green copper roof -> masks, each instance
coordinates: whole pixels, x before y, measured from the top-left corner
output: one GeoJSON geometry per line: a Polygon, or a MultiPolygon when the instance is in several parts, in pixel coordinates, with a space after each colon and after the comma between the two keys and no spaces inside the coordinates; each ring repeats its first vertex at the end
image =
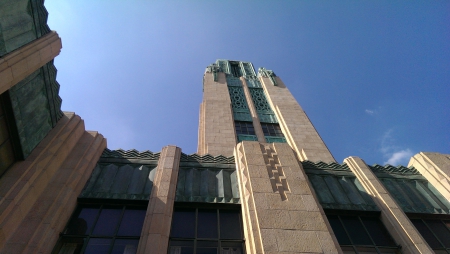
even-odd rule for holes
{"type": "Polygon", "coordinates": [[[133,159],[139,159],[154,160],[158,160],[160,156],[160,153],[154,153],[150,151],[146,151],[140,152],[134,149],[128,150],[124,150],[120,149],[116,150],[111,150],[107,148],[102,152],[101,158],[112,158],[133,159]]]}
{"type": "Polygon", "coordinates": [[[156,166],[130,164],[120,165],[99,163],[96,166],[92,174],[85,187],[78,198],[93,198],[110,199],[133,200],[148,200],[153,186],[153,182],[156,166]]]}
{"type": "Polygon", "coordinates": [[[182,167],[179,171],[176,194],[175,201],[182,202],[196,202],[219,203],[240,203],[239,193],[235,168],[217,168],[211,167],[207,168],[195,167],[182,167]]]}
{"type": "Polygon", "coordinates": [[[379,209],[354,174],[350,170],[346,164],[330,163],[319,162],[315,163],[310,161],[302,161],[302,165],[319,199],[320,203],[324,209],[358,210],[369,211],[379,211],[379,209]]]}

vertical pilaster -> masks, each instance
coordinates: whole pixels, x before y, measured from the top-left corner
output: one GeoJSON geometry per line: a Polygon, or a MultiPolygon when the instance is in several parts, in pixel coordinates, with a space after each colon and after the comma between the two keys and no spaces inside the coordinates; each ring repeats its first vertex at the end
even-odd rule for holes
{"type": "Polygon", "coordinates": [[[236,145],[236,137],[234,128],[233,115],[229,93],[226,80],[225,73],[221,72],[216,73],[206,72],[204,76],[203,95],[203,100],[201,106],[200,117],[198,153],[205,154],[231,156],[233,153],[234,146],[236,145]],[[214,75],[217,75],[215,80],[214,75]]]}
{"type": "Polygon", "coordinates": [[[244,92],[250,112],[251,113],[252,121],[256,136],[257,136],[259,142],[264,143],[266,142],[265,138],[257,112],[255,107],[246,81],[244,77],[241,77],[240,79],[242,83],[244,92]]]}
{"type": "Polygon", "coordinates": [[[306,114],[279,77],[273,76],[275,77],[260,77],[262,85],[267,95],[268,100],[278,119],[281,128],[288,142],[295,151],[300,160],[320,161],[329,162],[335,162],[335,160],[329,151],[325,144],[312,124],[306,114]],[[272,82],[271,78],[273,78],[276,85],[272,82]]]}
{"type": "Polygon", "coordinates": [[[446,199],[450,201],[450,155],[448,154],[433,153],[427,152],[420,152],[412,157],[409,162],[408,167],[412,166],[418,170],[446,199]]]}
{"type": "Polygon", "coordinates": [[[181,149],[175,146],[167,146],[162,149],[161,154],[156,171],[151,194],[143,227],[137,253],[153,253],[157,254],[162,253],[167,253],[168,243],[171,225],[174,201],[177,183],[179,164],[181,153],[181,149]]]}
{"type": "Polygon", "coordinates": [[[242,211],[247,253],[341,253],[340,249],[323,212],[307,180],[304,172],[298,162],[294,153],[289,145],[281,143],[261,144],[257,142],[243,141],[237,145],[235,152],[240,194],[242,198],[242,211]]]}
{"type": "Polygon", "coordinates": [[[374,201],[381,210],[381,219],[384,224],[397,243],[401,245],[404,253],[434,253],[396,202],[383,185],[365,163],[362,159],[353,156],[345,159],[344,161],[354,173],[369,194],[373,197],[374,201]]]}

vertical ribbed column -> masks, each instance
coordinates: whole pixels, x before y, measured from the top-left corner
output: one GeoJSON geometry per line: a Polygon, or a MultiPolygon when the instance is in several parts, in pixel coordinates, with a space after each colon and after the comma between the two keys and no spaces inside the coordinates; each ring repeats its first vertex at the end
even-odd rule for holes
{"type": "Polygon", "coordinates": [[[304,160],[331,162],[335,162],[335,160],[328,149],[306,114],[279,77],[273,76],[275,77],[260,77],[261,82],[266,93],[268,100],[278,119],[281,128],[288,142],[296,152],[299,159],[304,160]],[[271,79],[272,78],[276,81],[275,86],[271,79]]]}
{"type": "Polygon", "coordinates": [[[244,92],[250,112],[251,113],[252,121],[254,127],[255,133],[257,137],[259,142],[264,143],[266,142],[265,138],[257,112],[252,98],[245,78],[241,77],[240,79],[242,83],[244,92]]]}
{"type": "Polygon", "coordinates": [[[167,253],[168,243],[171,225],[174,202],[178,176],[179,164],[181,153],[181,149],[175,146],[165,146],[162,150],[156,171],[151,194],[143,227],[137,253],[153,253],[157,254],[162,253],[167,253]]]}
{"type": "Polygon", "coordinates": [[[354,173],[368,193],[372,196],[376,204],[381,210],[381,219],[384,224],[397,243],[401,245],[404,253],[434,253],[396,202],[383,185],[362,159],[353,156],[345,159],[344,161],[354,173]]]}
{"type": "Polygon", "coordinates": [[[241,197],[242,211],[247,253],[340,253],[340,249],[317,199],[314,195],[303,170],[300,166],[293,151],[289,145],[281,143],[263,144],[256,142],[243,141],[237,145],[235,152],[236,158],[239,189],[241,197]]]}

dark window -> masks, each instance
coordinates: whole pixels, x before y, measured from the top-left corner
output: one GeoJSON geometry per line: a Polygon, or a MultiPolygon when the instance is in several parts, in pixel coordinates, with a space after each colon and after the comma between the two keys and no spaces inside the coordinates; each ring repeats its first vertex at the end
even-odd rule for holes
{"type": "Polygon", "coordinates": [[[238,135],[242,134],[247,135],[255,135],[255,131],[252,123],[251,122],[235,121],[235,127],[237,136],[238,135]]]}
{"type": "Polygon", "coordinates": [[[200,254],[219,253],[244,254],[243,241],[243,233],[241,223],[240,210],[190,208],[175,208],[172,218],[172,227],[170,235],[169,254],[200,254]]]}
{"type": "Polygon", "coordinates": [[[230,62],[230,64],[231,70],[230,70],[232,75],[236,77],[241,77],[242,75],[241,69],[239,63],[240,62],[230,62]]]}
{"type": "Polygon", "coordinates": [[[279,125],[278,124],[268,123],[261,123],[262,131],[263,129],[264,136],[271,136],[280,137],[284,137],[284,136],[279,125]]]}
{"type": "Polygon", "coordinates": [[[61,237],[53,253],[71,253],[75,254],[82,253],[136,253],[139,240],[146,212],[145,207],[129,206],[112,206],[98,205],[96,206],[86,206],[78,208],[72,217],[61,237]]]}
{"type": "Polygon", "coordinates": [[[16,161],[20,159],[20,150],[17,148],[20,147],[18,140],[17,131],[15,124],[8,92],[6,92],[0,95],[0,176],[4,174],[14,163],[16,161]]]}
{"type": "Polygon", "coordinates": [[[334,215],[328,214],[327,217],[335,235],[344,253],[399,253],[399,248],[395,243],[390,235],[378,217],[352,215],[334,215]]]}
{"type": "Polygon", "coordinates": [[[411,221],[423,237],[433,250],[439,251],[438,253],[450,253],[450,218],[444,219],[432,219],[424,218],[426,219],[418,218],[415,219],[411,219],[411,221]]]}

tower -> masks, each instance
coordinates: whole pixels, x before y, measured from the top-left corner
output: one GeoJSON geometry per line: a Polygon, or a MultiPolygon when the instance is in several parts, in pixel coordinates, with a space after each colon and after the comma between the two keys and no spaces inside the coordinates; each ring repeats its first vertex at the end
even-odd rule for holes
{"type": "Polygon", "coordinates": [[[336,162],[306,114],[297,102],[281,79],[273,71],[260,68],[256,74],[252,63],[239,61],[218,60],[206,68],[203,80],[203,99],[200,108],[198,154],[216,154],[231,155],[235,145],[239,142],[245,140],[266,143],[278,142],[287,143],[292,147],[300,160],[336,162]]]}

